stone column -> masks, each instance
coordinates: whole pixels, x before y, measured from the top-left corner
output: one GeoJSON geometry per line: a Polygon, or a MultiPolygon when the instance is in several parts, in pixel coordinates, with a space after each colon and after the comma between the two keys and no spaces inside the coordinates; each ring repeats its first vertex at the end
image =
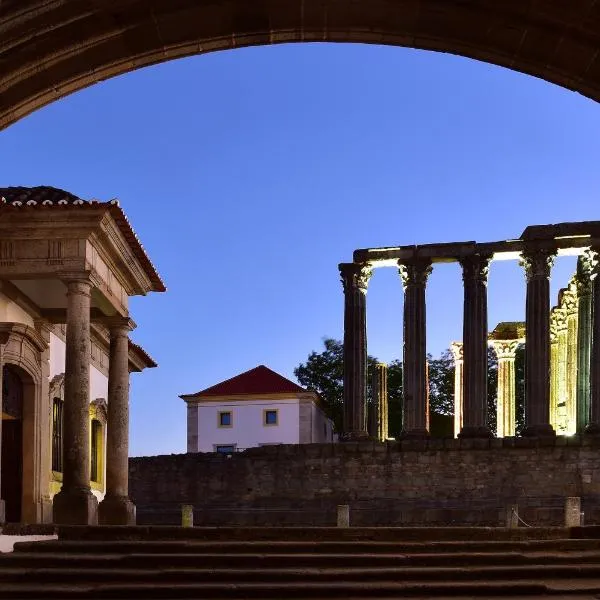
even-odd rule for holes
{"type": "Polygon", "coordinates": [[[578,322],[578,301],[575,281],[571,281],[567,290],[563,295],[563,302],[566,312],[566,318],[567,332],[566,339],[567,343],[566,366],[566,433],[569,435],[575,434],[577,430],[577,354],[578,322]]]}
{"type": "Polygon", "coordinates": [[[70,279],[67,283],[67,315],[64,408],[63,410],[64,428],[63,482],[61,490],[54,498],[53,509],[54,523],[61,524],[93,525],[97,523],[97,501],[90,488],[89,437],[90,351],[90,306],[91,284],[88,279],[70,279]]]}
{"type": "Polygon", "coordinates": [[[592,275],[595,257],[588,252],[579,257],[577,264],[578,325],[577,332],[577,372],[576,383],[577,433],[583,433],[590,422],[590,362],[592,338],[592,275]]]}
{"type": "MultiPolygon", "coordinates": [[[[0,453],[1,455],[2,441],[2,422],[3,400],[3,378],[4,362],[3,358],[4,346],[8,341],[8,334],[0,334],[0,453]]],[[[0,496],[0,525],[5,523],[5,502],[0,496]]],[[[0,491],[1,489],[1,475],[2,477],[1,468],[1,462],[0,465],[0,491]]]]}
{"type": "Polygon", "coordinates": [[[550,320],[549,277],[554,254],[544,249],[533,249],[524,252],[521,261],[525,268],[527,282],[526,305],[525,387],[525,417],[526,425],[523,436],[551,436],[556,434],[550,423],[550,320]]]}
{"type": "Polygon", "coordinates": [[[463,369],[464,382],[463,387],[463,424],[459,437],[463,438],[484,437],[493,437],[487,423],[487,377],[488,371],[487,358],[488,338],[487,315],[487,280],[490,260],[490,256],[472,255],[461,259],[460,263],[463,270],[464,292],[463,345],[464,364],[463,369]]]}
{"type": "Polygon", "coordinates": [[[464,361],[463,356],[463,342],[453,342],[450,348],[453,355],[455,371],[454,372],[454,437],[458,437],[463,425],[463,365],[464,361]]]}
{"type": "Polygon", "coordinates": [[[370,266],[365,264],[346,263],[339,265],[345,300],[344,311],[344,429],[342,439],[349,440],[366,439],[368,435],[366,425],[367,367],[366,297],[367,288],[372,272],[370,266]]]}
{"type": "Polygon", "coordinates": [[[425,292],[427,279],[432,269],[430,260],[415,259],[410,261],[399,263],[399,270],[404,286],[404,309],[403,390],[404,401],[403,420],[403,437],[411,437],[420,438],[429,436],[427,420],[426,332],[426,309],[425,292]]]}
{"type": "Polygon", "coordinates": [[[135,507],[128,496],[128,448],[129,426],[129,340],[130,322],[126,322],[110,327],[110,341],[107,426],[106,467],[106,496],[99,506],[99,519],[101,524],[120,525],[134,525],[136,520],[135,507]]]}
{"type": "Polygon", "coordinates": [[[559,407],[559,359],[560,355],[558,327],[558,317],[556,308],[551,311],[550,326],[550,423],[557,434],[560,430],[559,407]]]}
{"type": "Polygon", "coordinates": [[[498,359],[497,416],[497,437],[511,437],[515,436],[516,419],[516,393],[515,370],[515,354],[520,340],[492,340],[492,344],[498,359]]]}
{"type": "Polygon", "coordinates": [[[564,308],[553,309],[556,316],[556,331],[558,340],[557,373],[557,378],[556,382],[557,388],[557,411],[556,415],[557,425],[556,431],[566,435],[568,429],[567,406],[567,356],[568,350],[567,335],[568,329],[566,316],[566,312],[564,308]]]}
{"type": "Polygon", "coordinates": [[[592,263],[592,271],[591,275],[592,285],[592,341],[590,367],[590,418],[589,423],[586,428],[586,433],[592,435],[600,435],[600,277],[598,276],[600,271],[600,265],[598,260],[600,256],[600,249],[594,249],[590,256],[592,263]]]}
{"type": "Polygon", "coordinates": [[[373,429],[371,436],[380,441],[384,441],[389,437],[388,416],[388,402],[387,379],[387,365],[383,363],[378,363],[374,368],[372,380],[372,387],[373,399],[372,406],[373,410],[372,417],[373,429]]]}

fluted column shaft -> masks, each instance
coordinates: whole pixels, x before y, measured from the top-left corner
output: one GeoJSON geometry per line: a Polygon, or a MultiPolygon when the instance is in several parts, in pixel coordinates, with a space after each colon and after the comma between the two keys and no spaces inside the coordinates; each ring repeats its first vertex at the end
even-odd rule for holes
{"type": "Polygon", "coordinates": [[[497,416],[497,437],[510,437],[515,436],[516,420],[516,396],[515,363],[516,350],[519,344],[519,340],[494,340],[492,344],[498,359],[497,416]]]}
{"type": "Polygon", "coordinates": [[[343,439],[362,439],[368,437],[366,418],[367,378],[367,342],[366,319],[366,293],[371,271],[369,265],[350,263],[339,265],[344,292],[344,430],[343,439]]]}
{"type": "Polygon", "coordinates": [[[549,286],[550,271],[553,263],[553,254],[547,250],[536,249],[523,253],[522,262],[525,268],[527,282],[526,303],[526,336],[525,359],[525,414],[526,426],[523,435],[534,436],[556,435],[550,423],[550,309],[549,286]]]}
{"type": "Polygon", "coordinates": [[[578,320],[577,339],[577,368],[576,391],[577,413],[577,433],[583,433],[590,422],[590,367],[592,336],[592,273],[594,266],[594,259],[588,252],[579,257],[577,265],[578,320]]]}
{"type": "Polygon", "coordinates": [[[591,349],[590,372],[590,416],[589,423],[586,428],[586,433],[596,435],[600,435],[600,276],[600,266],[599,261],[600,253],[600,249],[593,249],[590,253],[590,257],[592,261],[592,270],[591,274],[592,288],[592,332],[591,349]]]}
{"type": "Polygon", "coordinates": [[[129,336],[130,327],[128,323],[123,323],[110,328],[110,343],[109,366],[106,468],[106,495],[99,507],[99,519],[102,524],[123,525],[135,525],[135,509],[128,496],[129,383],[129,336]]]}
{"type": "Polygon", "coordinates": [[[432,269],[430,260],[414,260],[399,264],[399,270],[404,286],[404,311],[403,388],[404,401],[403,422],[403,437],[425,437],[429,436],[427,417],[427,400],[426,327],[426,307],[425,292],[427,279],[432,269]]]}
{"type": "Polygon", "coordinates": [[[387,379],[387,365],[382,363],[378,363],[373,370],[372,383],[373,402],[372,403],[372,417],[371,421],[373,429],[370,435],[380,441],[384,441],[389,437],[388,416],[388,402],[387,379]]]}
{"type": "Polygon", "coordinates": [[[550,423],[555,431],[558,432],[560,427],[559,412],[558,406],[559,404],[559,363],[560,353],[556,314],[555,310],[551,311],[550,336],[550,423]]]}
{"type": "Polygon", "coordinates": [[[463,344],[464,365],[463,370],[464,385],[463,396],[463,424],[459,437],[491,437],[491,432],[487,424],[487,340],[488,336],[487,317],[487,279],[490,260],[490,256],[472,255],[460,260],[463,271],[464,295],[463,344]]]}
{"type": "Polygon", "coordinates": [[[454,363],[454,437],[458,437],[463,425],[463,365],[464,361],[463,356],[463,342],[453,342],[451,345],[451,351],[453,355],[454,363]]]}
{"type": "Polygon", "coordinates": [[[97,524],[97,501],[90,488],[89,435],[90,356],[90,311],[91,283],[83,278],[67,281],[67,313],[63,429],[64,450],[63,461],[63,481],[61,490],[54,498],[54,522],[62,524],[97,524]]]}

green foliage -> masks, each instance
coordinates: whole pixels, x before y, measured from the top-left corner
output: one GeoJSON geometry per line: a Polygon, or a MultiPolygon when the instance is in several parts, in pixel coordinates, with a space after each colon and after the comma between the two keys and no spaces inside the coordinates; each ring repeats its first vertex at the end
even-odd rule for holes
{"type": "MultiPolygon", "coordinates": [[[[324,350],[319,353],[315,351],[311,352],[305,363],[301,363],[293,372],[302,386],[318,393],[323,401],[328,415],[333,421],[337,432],[343,431],[343,345],[340,341],[328,338],[323,340],[324,350]]],[[[446,436],[452,434],[452,417],[454,413],[454,367],[452,353],[446,349],[437,359],[428,354],[429,374],[430,422],[432,435],[446,436]]],[[[388,364],[388,416],[390,437],[398,438],[402,430],[402,364],[400,360],[394,360],[388,364]]],[[[497,359],[491,347],[488,351],[488,425],[495,434],[496,428],[497,359]]],[[[523,347],[517,350],[516,368],[517,390],[517,432],[521,431],[524,421],[523,407],[524,391],[524,364],[523,347]]],[[[379,361],[374,357],[368,356],[368,379],[367,402],[369,406],[372,399],[371,381],[374,365],[379,361]]]]}

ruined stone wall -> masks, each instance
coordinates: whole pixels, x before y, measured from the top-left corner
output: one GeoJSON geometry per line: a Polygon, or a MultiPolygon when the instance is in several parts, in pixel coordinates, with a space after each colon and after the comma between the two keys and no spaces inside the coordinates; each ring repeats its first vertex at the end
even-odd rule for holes
{"type": "Polygon", "coordinates": [[[540,441],[522,438],[483,440],[437,440],[394,443],[352,443],[321,445],[269,446],[253,449],[229,457],[212,454],[189,454],[135,458],[130,459],[130,494],[138,509],[138,524],[179,524],[181,504],[194,504],[196,525],[334,525],[337,504],[350,504],[353,525],[449,525],[454,524],[503,525],[506,506],[518,503],[522,519],[533,525],[562,525],[566,496],[581,496],[586,524],[600,523],[600,442],[585,439],[560,437],[555,440],[540,441]]]}

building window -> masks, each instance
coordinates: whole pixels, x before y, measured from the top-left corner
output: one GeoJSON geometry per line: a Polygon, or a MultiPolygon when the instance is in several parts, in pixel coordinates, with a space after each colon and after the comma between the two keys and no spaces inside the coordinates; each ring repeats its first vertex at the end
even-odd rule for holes
{"type": "Polygon", "coordinates": [[[234,445],[216,445],[215,448],[215,452],[223,454],[232,454],[235,452],[236,446],[234,445]]]}
{"type": "Polygon", "coordinates": [[[232,427],[232,411],[219,411],[218,416],[218,427],[223,428],[227,428],[232,427]]]}
{"type": "Polygon", "coordinates": [[[94,418],[91,423],[91,468],[90,477],[91,481],[98,482],[100,481],[100,466],[101,464],[100,453],[102,446],[101,440],[102,430],[102,426],[101,422],[94,418]]]}
{"type": "Polygon", "coordinates": [[[264,417],[263,424],[266,426],[274,426],[278,425],[278,409],[268,409],[263,412],[264,417]]]}
{"type": "Polygon", "coordinates": [[[53,398],[52,435],[52,470],[56,472],[62,472],[63,456],[63,401],[59,398],[53,398]]]}

